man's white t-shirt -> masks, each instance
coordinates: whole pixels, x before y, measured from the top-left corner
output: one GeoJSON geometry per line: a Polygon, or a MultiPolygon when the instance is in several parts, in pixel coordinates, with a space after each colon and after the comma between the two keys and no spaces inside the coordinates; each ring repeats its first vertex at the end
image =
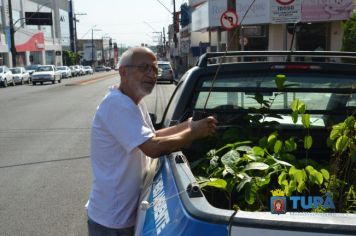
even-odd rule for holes
{"type": "Polygon", "coordinates": [[[92,124],[91,137],[91,158],[93,177],[92,187],[87,207],[88,216],[96,222],[104,226],[112,228],[124,228],[134,226],[136,219],[136,212],[141,189],[145,174],[149,166],[150,160],[138,147],[138,146],[154,136],[154,129],[146,108],[143,103],[135,104],[131,99],[116,88],[112,87],[101,103],[98,107],[92,124]]]}

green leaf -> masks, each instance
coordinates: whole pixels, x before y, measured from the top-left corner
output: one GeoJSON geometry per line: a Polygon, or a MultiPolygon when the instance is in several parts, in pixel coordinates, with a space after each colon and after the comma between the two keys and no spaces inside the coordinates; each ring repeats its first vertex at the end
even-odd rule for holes
{"type": "Polygon", "coordinates": [[[211,158],[210,161],[210,165],[209,169],[213,169],[217,167],[218,165],[219,167],[219,158],[220,160],[219,156],[215,156],[211,158]]]}
{"type": "Polygon", "coordinates": [[[282,185],[282,183],[285,179],[286,181],[287,173],[285,171],[282,171],[278,178],[278,184],[282,185]]]}
{"type": "Polygon", "coordinates": [[[292,164],[288,163],[289,162],[279,160],[273,157],[271,158],[277,163],[284,166],[292,166],[292,164]]]}
{"type": "Polygon", "coordinates": [[[209,181],[211,182],[207,182],[206,186],[208,186],[224,190],[226,189],[227,183],[224,179],[219,179],[213,178],[209,181]]]}
{"type": "Polygon", "coordinates": [[[260,146],[264,148],[266,148],[268,145],[268,141],[267,137],[264,137],[260,139],[258,143],[259,145],[260,146]]]}
{"type": "Polygon", "coordinates": [[[345,128],[345,124],[343,123],[341,123],[337,125],[334,125],[331,132],[330,137],[331,140],[334,140],[340,136],[343,135],[344,130],[345,128]]]}
{"type": "Polygon", "coordinates": [[[322,174],[324,179],[328,181],[330,177],[330,175],[328,171],[324,169],[321,169],[320,171],[322,174]]]}
{"type": "Polygon", "coordinates": [[[266,164],[262,162],[250,162],[252,163],[248,163],[244,169],[244,171],[251,170],[265,170],[269,168],[269,165],[266,164]]]}
{"type": "Polygon", "coordinates": [[[301,181],[303,182],[299,182],[297,187],[297,191],[300,193],[302,193],[305,188],[305,181],[301,181]]]}
{"type": "Polygon", "coordinates": [[[286,81],[286,76],[282,74],[278,74],[277,76],[276,74],[275,81],[276,85],[278,89],[283,89],[285,81],[286,81]]]}
{"type": "Polygon", "coordinates": [[[304,103],[303,102],[299,102],[298,105],[298,110],[299,114],[304,114],[305,113],[306,107],[304,103]]]}
{"type": "Polygon", "coordinates": [[[283,146],[282,141],[278,140],[275,142],[274,149],[274,153],[279,153],[281,151],[282,147],[283,146]]]}
{"type": "Polygon", "coordinates": [[[261,147],[255,146],[252,148],[253,153],[258,156],[263,157],[265,153],[263,149],[261,147]]]}
{"type": "Polygon", "coordinates": [[[263,95],[260,93],[256,93],[254,99],[260,104],[264,103],[263,102],[263,95]]]}
{"type": "Polygon", "coordinates": [[[312,147],[313,140],[311,136],[309,135],[308,135],[304,137],[304,147],[307,151],[308,150],[312,147]]]}
{"type": "Polygon", "coordinates": [[[270,134],[267,140],[269,146],[274,146],[275,143],[277,139],[277,133],[274,133],[270,134]]]}
{"type": "Polygon", "coordinates": [[[295,139],[291,138],[287,140],[284,143],[286,151],[289,152],[295,151],[297,148],[297,143],[293,140],[295,139]]]}
{"type": "Polygon", "coordinates": [[[298,121],[298,112],[297,111],[293,111],[291,115],[292,120],[295,125],[298,121]]]}
{"type": "Polygon", "coordinates": [[[245,152],[249,152],[253,149],[249,146],[244,146],[246,145],[237,147],[236,148],[235,150],[245,152]]]}
{"type": "Polygon", "coordinates": [[[353,116],[349,116],[349,118],[348,116],[344,122],[349,129],[353,129],[355,122],[355,117],[353,116]]]}
{"type": "Polygon", "coordinates": [[[303,114],[302,117],[302,123],[305,128],[309,128],[310,126],[310,115],[308,114],[303,114]]]}
{"type": "Polygon", "coordinates": [[[246,186],[245,191],[245,200],[248,204],[252,205],[255,201],[256,197],[256,193],[258,188],[256,185],[257,184],[252,183],[248,183],[246,186]]]}
{"type": "Polygon", "coordinates": [[[296,190],[297,188],[297,181],[295,180],[291,180],[289,183],[289,184],[288,188],[290,192],[292,192],[296,190]]]}
{"type": "Polygon", "coordinates": [[[266,177],[256,177],[256,182],[257,186],[262,187],[268,184],[269,184],[270,181],[270,177],[268,176],[266,177]]]}
{"type": "Polygon", "coordinates": [[[257,156],[253,154],[245,154],[244,157],[247,157],[249,160],[256,161],[262,157],[257,156]]]}
{"type": "Polygon", "coordinates": [[[294,99],[291,105],[291,108],[293,112],[298,112],[298,109],[299,99],[294,99]]]}
{"type": "Polygon", "coordinates": [[[253,179],[250,177],[247,177],[243,178],[239,184],[238,184],[236,188],[237,192],[240,192],[242,190],[246,183],[248,183],[253,179]]]}
{"type": "Polygon", "coordinates": [[[347,147],[349,142],[349,138],[347,136],[343,135],[344,136],[341,136],[337,139],[336,144],[336,149],[337,151],[342,153],[342,152],[346,150],[347,147]]]}
{"type": "Polygon", "coordinates": [[[306,170],[309,175],[309,181],[312,183],[316,184],[320,186],[323,182],[323,177],[322,173],[321,173],[313,168],[313,167],[309,165],[305,168],[306,170]]]}
{"type": "Polygon", "coordinates": [[[222,174],[226,175],[226,172],[231,174],[234,175],[238,172],[237,167],[237,163],[239,162],[240,158],[240,154],[235,150],[231,150],[221,157],[221,161],[224,166],[224,173],[222,174]]]}

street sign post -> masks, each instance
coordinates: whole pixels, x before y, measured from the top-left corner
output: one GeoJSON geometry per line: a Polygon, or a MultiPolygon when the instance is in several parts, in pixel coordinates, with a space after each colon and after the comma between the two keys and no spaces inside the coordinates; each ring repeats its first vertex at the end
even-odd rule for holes
{"type": "Polygon", "coordinates": [[[235,28],[238,24],[238,17],[235,11],[231,10],[228,10],[222,13],[220,20],[221,26],[226,30],[231,30],[235,28]]]}

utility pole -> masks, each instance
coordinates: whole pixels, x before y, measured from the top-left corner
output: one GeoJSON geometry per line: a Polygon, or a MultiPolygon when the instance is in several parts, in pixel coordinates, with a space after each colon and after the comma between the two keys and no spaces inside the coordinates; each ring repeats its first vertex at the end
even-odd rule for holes
{"type": "Polygon", "coordinates": [[[76,16],[87,15],[86,13],[74,13],[74,19],[73,19],[74,21],[75,35],[74,34],[75,40],[74,38],[75,44],[74,52],[77,53],[78,49],[77,44],[78,46],[77,41],[77,25],[76,23],[80,21],[76,18],[78,17],[76,16]]]}
{"type": "Polygon", "coordinates": [[[94,60],[95,62],[94,57],[94,43],[93,32],[96,31],[102,31],[99,29],[95,29],[96,25],[95,24],[92,28],[92,37],[91,41],[92,51],[92,56],[91,60],[92,58],[92,64],[91,62],[93,69],[94,67],[94,60]]]}
{"type": "MultiPolygon", "coordinates": [[[[227,40],[226,51],[235,51],[239,50],[239,29],[241,27],[235,27],[233,30],[227,31],[227,40]]],[[[230,9],[236,11],[236,1],[227,0],[227,5],[229,10],[230,9]]]]}
{"type": "Polygon", "coordinates": [[[69,19],[70,37],[70,45],[71,51],[75,52],[76,50],[76,43],[74,29],[74,18],[75,20],[73,9],[73,1],[71,0],[68,1],[69,5],[69,19]]]}
{"type": "Polygon", "coordinates": [[[166,42],[165,33],[165,29],[163,26],[163,53],[166,58],[166,42]]]}
{"type": "Polygon", "coordinates": [[[175,25],[177,24],[176,15],[176,7],[175,0],[173,0],[173,30],[174,34],[173,37],[175,48],[177,48],[177,37],[176,32],[177,34],[176,29],[180,26],[175,25]]]}
{"type": "Polygon", "coordinates": [[[10,49],[12,57],[12,67],[16,67],[16,49],[14,36],[15,32],[13,23],[12,8],[11,0],[8,0],[8,5],[9,17],[9,21],[10,39],[10,45],[11,43],[10,49]]]}
{"type": "Polygon", "coordinates": [[[94,43],[93,34],[94,28],[92,28],[92,40],[91,44],[92,50],[92,56],[91,57],[92,61],[91,64],[93,69],[94,67],[94,43]]]}

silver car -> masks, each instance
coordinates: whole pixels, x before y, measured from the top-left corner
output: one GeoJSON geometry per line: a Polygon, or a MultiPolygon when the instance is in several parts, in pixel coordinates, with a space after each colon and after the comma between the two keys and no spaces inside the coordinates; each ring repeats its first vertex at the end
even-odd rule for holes
{"type": "Polygon", "coordinates": [[[29,71],[28,73],[24,67],[16,67],[14,68],[10,68],[10,72],[11,71],[13,75],[13,79],[15,83],[20,84],[29,83],[30,81],[30,76],[29,71]]]}
{"type": "Polygon", "coordinates": [[[14,87],[15,85],[15,80],[14,82],[12,73],[7,66],[0,66],[0,83],[3,87],[7,87],[10,82],[14,87]]]}
{"type": "Polygon", "coordinates": [[[57,69],[60,73],[62,78],[67,78],[72,77],[72,73],[70,68],[67,66],[58,66],[57,69]]]}
{"type": "Polygon", "coordinates": [[[175,77],[174,72],[170,63],[171,62],[165,61],[158,61],[158,68],[162,70],[160,74],[158,75],[157,80],[158,81],[164,82],[168,82],[173,83],[175,79],[175,77]]]}
{"type": "Polygon", "coordinates": [[[60,82],[61,84],[61,77],[60,73],[56,68],[54,65],[42,65],[44,66],[39,66],[37,70],[32,74],[32,84],[35,85],[38,81],[41,85],[45,82],[52,82],[53,85],[57,80],[59,84],[60,82]]]}

